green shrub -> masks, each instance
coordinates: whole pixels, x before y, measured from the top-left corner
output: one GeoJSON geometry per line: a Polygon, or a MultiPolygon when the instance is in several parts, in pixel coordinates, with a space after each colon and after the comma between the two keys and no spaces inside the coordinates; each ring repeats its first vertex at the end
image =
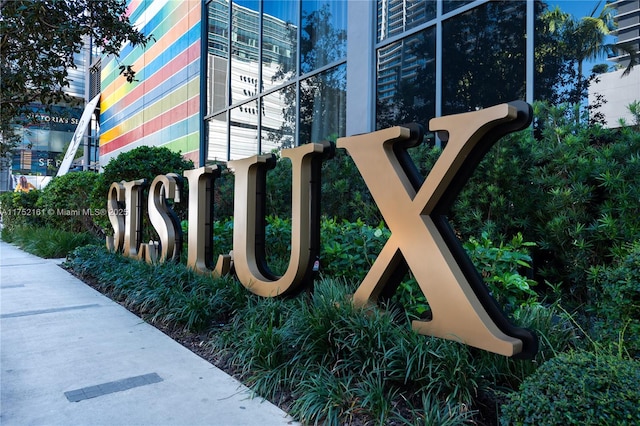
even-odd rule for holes
{"type": "Polygon", "coordinates": [[[3,240],[8,241],[6,238],[11,238],[7,232],[20,227],[36,227],[42,225],[44,213],[36,206],[41,192],[37,190],[33,190],[28,192],[7,192],[0,194],[0,213],[2,216],[3,234],[2,232],[3,240]]]}
{"type": "Polygon", "coordinates": [[[596,331],[603,341],[616,343],[617,339],[622,339],[625,348],[636,356],[640,356],[640,240],[628,246],[628,252],[615,259],[612,265],[592,269],[592,279],[595,287],[592,296],[595,301],[596,331]]]}
{"type": "MultiPolygon", "coordinates": [[[[509,242],[496,245],[485,231],[479,239],[471,237],[462,245],[479,272],[492,295],[507,314],[518,316],[518,311],[525,307],[538,304],[538,294],[531,288],[537,285],[535,281],[521,274],[531,270],[531,258],[527,250],[535,244],[523,240],[522,234],[518,234],[509,242]]],[[[408,277],[400,284],[392,300],[403,306],[408,314],[415,318],[424,318],[430,310],[428,302],[410,272],[408,277]]],[[[385,230],[385,242],[389,232],[385,230]]]]}
{"type": "Polygon", "coordinates": [[[91,197],[95,186],[99,181],[99,175],[93,172],[84,171],[69,173],[52,179],[42,191],[36,206],[48,212],[43,217],[45,225],[68,231],[79,232],[87,231],[92,232],[100,231],[94,223],[93,218],[101,215],[106,216],[106,201],[100,210],[91,210],[92,201],[91,197]]]}
{"type": "MultiPolygon", "coordinates": [[[[353,223],[324,218],[321,222],[321,238],[320,271],[322,276],[338,279],[343,278],[354,283],[362,281],[390,234],[389,230],[381,225],[374,227],[367,225],[359,220],[353,223]]],[[[291,220],[269,215],[266,219],[266,255],[270,268],[276,273],[284,273],[290,259],[291,229],[291,220]]],[[[216,254],[225,254],[232,250],[233,230],[233,218],[214,222],[214,250],[216,254]]]]}
{"type": "MultiPolygon", "coordinates": [[[[508,313],[514,313],[523,306],[537,303],[537,295],[533,288],[536,282],[520,274],[520,270],[529,270],[531,258],[527,251],[535,244],[523,241],[522,234],[515,235],[510,242],[495,245],[484,232],[480,239],[470,238],[464,246],[496,299],[508,313]]],[[[380,223],[377,227],[370,226],[359,220],[352,222],[323,218],[321,226],[320,276],[334,279],[344,279],[353,285],[362,282],[390,235],[390,231],[380,223]]],[[[291,234],[291,221],[269,216],[266,220],[267,261],[274,273],[284,273],[289,261],[291,234]]],[[[429,309],[428,302],[410,272],[399,286],[392,300],[404,307],[407,313],[420,319],[429,309]]],[[[214,222],[214,248],[217,254],[227,253],[232,249],[233,225],[232,219],[214,222]]]]}
{"type": "Polygon", "coordinates": [[[238,282],[229,277],[213,279],[211,275],[198,274],[181,263],[167,262],[152,265],[114,253],[109,252],[104,246],[87,246],[79,249],[70,254],[66,266],[81,276],[96,282],[99,288],[132,309],[146,316],[152,321],[167,324],[177,325],[189,330],[196,331],[207,329],[215,322],[227,322],[234,312],[246,303],[247,292],[238,282]]]}
{"type": "Polygon", "coordinates": [[[41,227],[34,228],[30,227],[20,227],[6,232],[11,235],[8,240],[26,251],[40,257],[47,258],[63,258],[73,251],[77,248],[90,244],[94,244],[98,242],[97,238],[94,234],[86,232],[73,232],[55,228],[41,227]]]}
{"type": "Polygon", "coordinates": [[[563,354],[545,363],[522,384],[519,391],[510,394],[507,402],[502,408],[501,425],[636,425],[640,423],[640,387],[640,361],[619,358],[611,355],[577,351],[563,354]]]}
{"type": "Polygon", "coordinates": [[[149,183],[158,175],[169,173],[176,173],[181,175],[184,170],[194,169],[192,160],[186,160],[178,153],[172,151],[164,147],[142,146],[126,152],[125,152],[110,160],[104,167],[103,176],[106,178],[104,184],[106,187],[104,192],[106,200],[106,193],[112,182],[129,181],[140,179],[147,179],[149,183]]]}

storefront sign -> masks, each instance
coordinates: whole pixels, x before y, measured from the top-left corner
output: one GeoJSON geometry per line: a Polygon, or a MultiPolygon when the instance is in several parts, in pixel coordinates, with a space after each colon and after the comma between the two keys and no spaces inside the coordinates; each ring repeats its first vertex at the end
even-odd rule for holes
{"type": "MultiPolygon", "coordinates": [[[[436,118],[430,120],[430,130],[438,133],[447,144],[424,183],[406,151],[422,142],[423,132],[420,126],[395,127],[366,134],[337,139],[337,147],[346,149],[355,163],[390,229],[391,236],[354,295],[354,303],[361,305],[375,303],[380,295],[394,289],[409,268],[427,299],[432,312],[432,321],[413,321],[413,328],[419,333],[458,341],[471,346],[507,356],[532,357],[537,351],[537,337],[530,331],[515,327],[505,318],[447,222],[445,215],[458,193],[488,149],[502,136],[529,126],[531,119],[531,110],[528,104],[518,101],[473,112],[436,118]]],[[[241,283],[253,293],[266,297],[293,294],[312,282],[314,263],[320,253],[320,165],[334,147],[328,143],[313,143],[282,151],[282,156],[290,159],[292,164],[292,223],[291,252],[288,268],[282,276],[276,276],[270,271],[265,258],[264,215],[267,171],[275,166],[275,158],[268,154],[228,162],[235,176],[233,253],[219,257],[216,266],[212,264],[212,207],[213,185],[220,172],[216,167],[204,167],[183,173],[189,184],[188,266],[203,273],[226,274],[233,270],[241,283]]],[[[126,255],[154,262],[180,258],[181,240],[180,224],[166,201],[182,202],[179,177],[173,174],[156,177],[150,186],[148,204],[149,217],[160,241],[146,244],[140,240],[144,181],[113,183],[110,188],[107,208],[115,234],[106,241],[109,247],[126,255]]]]}

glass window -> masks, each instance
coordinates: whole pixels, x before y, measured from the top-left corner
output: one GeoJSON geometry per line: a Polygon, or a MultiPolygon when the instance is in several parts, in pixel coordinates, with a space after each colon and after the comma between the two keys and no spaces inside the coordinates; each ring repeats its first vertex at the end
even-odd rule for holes
{"type": "Polygon", "coordinates": [[[228,135],[226,113],[222,113],[214,117],[207,122],[208,128],[208,149],[207,160],[208,162],[219,161],[228,161],[228,135]]]}
{"type": "Polygon", "coordinates": [[[465,5],[473,2],[475,0],[444,0],[443,3],[443,13],[447,13],[457,8],[461,7],[465,5]]]}
{"type": "Polygon", "coordinates": [[[259,110],[257,101],[251,101],[230,110],[230,139],[231,143],[230,150],[230,160],[245,158],[258,154],[259,150],[258,145],[258,118],[259,110]]]}
{"type": "Polygon", "coordinates": [[[227,59],[209,54],[208,57],[208,79],[207,83],[208,97],[208,108],[207,112],[210,114],[223,110],[227,105],[228,100],[227,81],[227,59]]]}
{"type": "Polygon", "coordinates": [[[382,41],[389,37],[399,34],[405,31],[416,27],[436,17],[436,0],[378,0],[377,5],[377,33],[378,41],[382,41]]]}
{"type": "Polygon", "coordinates": [[[435,116],[435,64],[435,28],[433,27],[377,50],[377,78],[376,91],[377,95],[376,118],[376,128],[380,129],[411,122],[426,123],[435,116]]]}
{"type": "Polygon", "coordinates": [[[298,8],[298,2],[290,1],[264,1],[263,6],[262,64],[262,90],[267,90],[289,80],[297,75],[297,38],[299,17],[298,8]]]}
{"type": "Polygon", "coordinates": [[[208,52],[207,113],[215,116],[208,121],[208,161],[228,161],[312,141],[333,140],[345,134],[346,86],[346,64],[336,65],[346,59],[347,0],[260,1],[256,0],[234,0],[230,5],[223,0],[211,0],[208,4],[209,17],[208,52]],[[305,72],[313,74],[304,79],[305,72]],[[318,74],[318,68],[326,70],[318,74]]]}
{"type": "Polygon", "coordinates": [[[304,74],[329,64],[343,59],[346,55],[347,17],[347,1],[339,0],[302,0],[302,17],[300,46],[301,52],[301,72],[304,74]]]}
{"type": "Polygon", "coordinates": [[[257,94],[258,87],[259,57],[259,0],[248,1],[236,1],[232,3],[231,46],[231,103],[234,104],[257,94]]]}
{"type": "Polygon", "coordinates": [[[443,51],[442,114],[446,115],[469,111],[517,99],[523,99],[525,95],[526,57],[526,2],[518,1],[507,1],[503,2],[490,2],[447,20],[443,24],[443,51]]]}
{"type": "Polygon", "coordinates": [[[296,123],[296,88],[294,84],[272,93],[262,98],[261,146],[262,153],[268,153],[275,149],[290,148],[295,146],[296,123]]]}
{"type": "Polygon", "coordinates": [[[346,63],[302,81],[300,91],[300,133],[299,144],[328,140],[335,141],[337,137],[345,136],[346,124],[346,63]]]}
{"type": "Polygon", "coordinates": [[[228,58],[228,36],[228,19],[229,7],[227,2],[223,0],[212,0],[208,6],[208,69],[207,94],[208,104],[207,113],[210,114],[223,110],[227,105],[228,101],[228,81],[227,76],[228,58]]]}

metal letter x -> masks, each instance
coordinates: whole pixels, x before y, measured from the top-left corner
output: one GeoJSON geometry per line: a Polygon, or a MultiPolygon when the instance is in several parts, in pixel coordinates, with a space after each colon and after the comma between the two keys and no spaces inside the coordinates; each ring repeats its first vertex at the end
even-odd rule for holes
{"type": "Polygon", "coordinates": [[[391,231],[391,235],[369,272],[354,295],[355,303],[361,305],[375,302],[386,287],[393,287],[410,267],[431,308],[432,317],[431,321],[413,321],[413,328],[419,333],[458,341],[471,346],[507,356],[531,357],[537,350],[537,339],[532,332],[511,325],[488,292],[481,278],[446,221],[445,214],[472,171],[493,143],[503,135],[526,127],[532,119],[529,104],[519,101],[472,112],[432,119],[429,126],[432,131],[445,131],[449,134],[446,146],[424,182],[420,185],[410,169],[413,165],[405,150],[422,141],[422,131],[415,128],[395,127],[366,134],[337,139],[337,147],[346,148],[352,157],[391,231]]]}

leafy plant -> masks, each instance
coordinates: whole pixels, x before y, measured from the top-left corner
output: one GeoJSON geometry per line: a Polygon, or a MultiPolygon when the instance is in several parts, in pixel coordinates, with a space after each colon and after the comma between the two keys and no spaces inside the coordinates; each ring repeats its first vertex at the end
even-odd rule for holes
{"type": "Polygon", "coordinates": [[[333,425],[337,426],[346,423],[353,417],[356,398],[352,382],[355,378],[352,376],[342,377],[334,375],[327,367],[319,367],[317,371],[302,379],[298,385],[296,398],[291,408],[291,413],[303,422],[307,423],[333,425]]]}
{"type": "Polygon", "coordinates": [[[473,417],[477,412],[468,408],[464,405],[458,405],[451,402],[441,402],[432,394],[422,394],[419,402],[410,406],[405,412],[395,409],[391,420],[401,425],[413,425],[417,424],[428,425],[455,426],[469,424],[473,424],[473,417]]]}
{"type": "Polygon", "coordinates": [[[340,221],[333,219],[324,219],[321,224],[322,246],[320,262],[321,274],[335,278],[344,278],[352,282],[361,282],[389,237],[391,233],[381,223],[376,227],[369,226],[359,219],[354,222],[340,221]]]}
{"type": "Polygon", "coordinates": [[[512,312],[524,306],[533,304],[537,302],[537,293],[531,288],[538,284],[533,280],[521,275],[519,271],[525,269],[530,269],[531,256],[527,253],[528,247],[532,247],[536,244],[523,241],[523,236],[519,233],[507,244],[501,243],[496,246],[485,231],[479,239],[471,237],[464,246],[475,266],[479,269],[484,281],[488,286],[492,294],[505,310],[512,312]]]}
{"type": "Polygon", "coordinates": [[[524,360],[509,358],[486,352],[479,353],[477,361],[478,369],[484,372],[479,387],[481,393],[489,395],[501,395],[505,389],[517,389],[521,383],[538,369],[540,365],[562,353],[578,348],[584,348],[583,336],[576,327],[575,319],[560,307],[555,305],[547,306],[540,304],[524,305],[517,311],[513,319],[514,323],[520,327],[534,331],[538,339],[539,350],[534,359],[524,360]]]}

